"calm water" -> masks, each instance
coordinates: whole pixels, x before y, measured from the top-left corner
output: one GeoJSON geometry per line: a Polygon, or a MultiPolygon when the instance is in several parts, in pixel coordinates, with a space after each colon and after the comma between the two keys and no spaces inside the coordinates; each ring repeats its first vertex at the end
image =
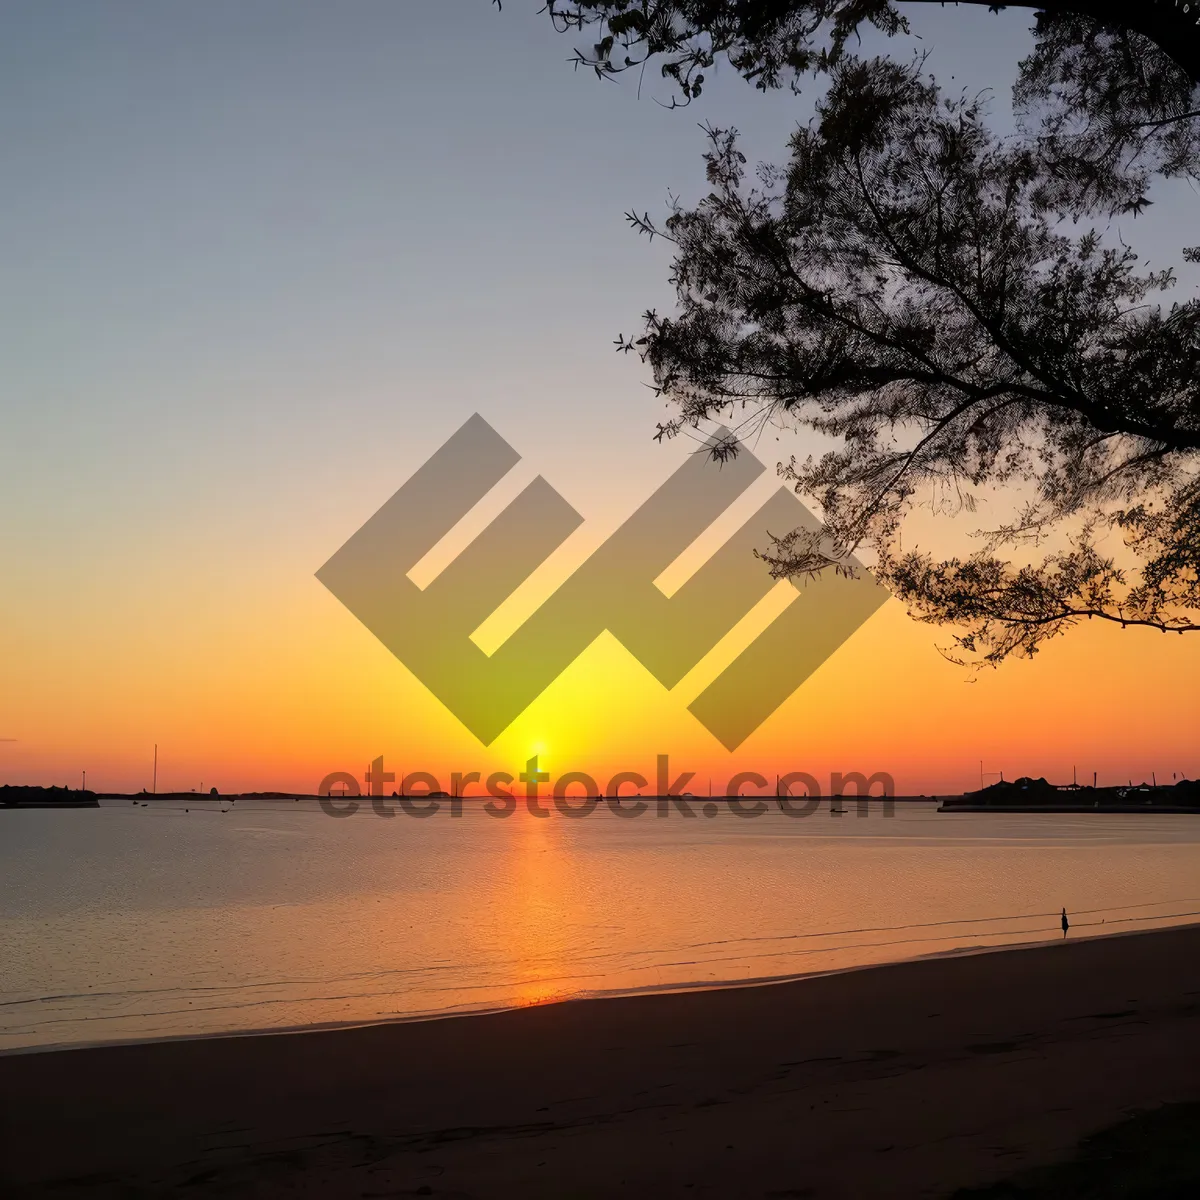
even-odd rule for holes
{"type": "Polygon", "coordinates": [[[1058,911],[1067,906],[1074,938],[1200,919],[1200,818],[1186,816],[948,815],[927,804],[900,804],[889,820],[876,805],[868,815],[765,816],[620,820],[602,809],[584,820],[536,819],[523,812],[501,821],[469,807],[462,818],[381,819],[366,811],[338,821],[303,803],[261,801],[255,806],[199,801],[189,808],[121,804],[88,811],[0,811],[0,1050],[212,1032],[363,1022],[533,1003],[559,998],[769,979],[1059,935],[1058,911]]]}

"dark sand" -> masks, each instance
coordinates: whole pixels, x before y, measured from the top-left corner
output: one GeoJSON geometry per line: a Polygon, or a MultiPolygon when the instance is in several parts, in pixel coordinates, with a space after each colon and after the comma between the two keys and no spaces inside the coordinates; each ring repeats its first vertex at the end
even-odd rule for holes
{"type": "Polygon", "coordinates": [[[0,1196],[16,1196],[591,1197],[937,1197],[1071,1156],[1079,1140],[1136,1110],[1200,1098],[1200,927],[902,964],[766,987],[568,1003],[484,1016],[303,1034],[170,1042],[0,1057],[0,1196]]]}

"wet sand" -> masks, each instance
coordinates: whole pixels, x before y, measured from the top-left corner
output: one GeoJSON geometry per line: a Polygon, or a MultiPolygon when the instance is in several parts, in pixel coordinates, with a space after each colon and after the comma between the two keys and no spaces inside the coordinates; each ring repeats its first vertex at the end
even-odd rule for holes
{"type": "Polygon", "coordinates": [[[344,1030],[115,1046],[0,1057],[0,1195],[14,1196],[581,1197],[937,1197],[1070,1157],[1079,1140],[1139,1109],[1200,1098],[1200,926],[891,965],[774,986],[565,1003],[496,1014],[344,1030]]]}

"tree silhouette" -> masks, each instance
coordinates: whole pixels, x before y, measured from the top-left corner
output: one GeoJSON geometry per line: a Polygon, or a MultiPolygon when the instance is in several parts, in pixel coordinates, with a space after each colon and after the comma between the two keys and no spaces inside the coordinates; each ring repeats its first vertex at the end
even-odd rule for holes
{"type": "Polygon", "coordinates": [[[923,619],[960,625],[955,656],[994,664],[1012,654],[1033,654],[1045,640],[1087,617],[1181,632],[1200,630],[1200,301],[1155,300],[1175,283],[1172,271],[1139,272],[1133,250],[1088,224],[1144,211],[1156,178],[1200,176],[1200,14],[1147,2],[1121,26],[1073,12],[1039,11],[1033,53],[1019,65],[1013,97],[1021,131],[1004,139],[989,130],[980,98],[945,95],[919,59],[908,65],[847,53],[848,40],[864,22],[892,34],[907,27],[894,8],[874,0],[586,0],[568,5],[551,0],[547,9],[561,30],[599,28],[599,41],[577,60],[608,76],[658,55],[683,104],[701,92],[705,69],[721,54],[758,87],[797,86],[804,73],[825,72],[830,84],[812,122],[795,133],[785,167],[760,167],[752,183],[734,131],[708,127],[708,195],[692,210],[676,205],[663,223],[630,213],[635,229],[674,242],[675,315],[647,312],[643,336],[617,341],[650,364],[658,391],[679,409],[659,437],[734,414],[740,434],[772,420],[832,438],[826,454],[780,465],[785,478],[821,504],[828,537],[819,542],[798,530],[780,537],[766,559],[781,578],[840,568],[851,551],[873,549],[876,573],[923,619]],[[904,520],[918,502],[973,511],[979,497],[1000,490],[1019,499],[1014,519],[985,531],[974,554],[947,559],[900,547],[904,520]]]}

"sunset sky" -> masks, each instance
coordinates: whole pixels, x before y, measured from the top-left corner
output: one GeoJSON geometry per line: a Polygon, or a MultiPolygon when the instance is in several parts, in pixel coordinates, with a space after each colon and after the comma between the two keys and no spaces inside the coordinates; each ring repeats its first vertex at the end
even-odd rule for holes
{"type": "MultiPolygon", "coordinates": [[[[0,783],[66,783],[119,791],[150,786],[153,746],[159,744],[159,789],[312,789],[331,770],[361,771],[378,754],[399,771],[518,770],[534,752],[548,772],[652,770],[660,752],[701,791],[737,770],[890,773],[904,795],[977,787],[980,770],[1112,783],[1200,772],[1200,638],[1090,626],[1050,645],[1037,658],[978,675],[945,661],[949,632],[917,624],[890,600],[732,754],[687,712],[687,682],[669,693],[610,635],[603,635],[490,746],[485,748],[315,579],[315,571],[475,412],[522,455],[503,497],[540,473],[585,519],[567,554],[582,560],[681,464],[692,445],[651,440],[664,411],[642,366],[611,346],[649,307],[670,308],[669,247],[637,238],[622,218],[627,209],[663,214],[668,193],[693,201],[704,189],[702,120],[740,128],[749,157],[778,161],[817,89],[763,96],[726,69],[691,109],[669,111],[654,72],[611,85],[570,69],[571,40],[554,34],[535,0],[398,3],[393,0],[210,0],[196,4],[39,2],[0,10],[0,141],[6,160],[0,215],[0,555],[0,783]]],[[[895,55],[919,46],[948,87],[994,88],[997,124],[1005,124],[1012,68],[1028,44],[1029,12],[913,6],[918,41],[890,45],[895,55]]],[[[1195,192],[1171,188],[1127,235],[1153,268],[1174,261],[1195,230],[1195,192]]],[[[807,448],[794,433],[768,434],[754,449],[767,466],[807,448]]],[[[770,469],[754,487],[764,502],[778,483],[770,469]]]]}

